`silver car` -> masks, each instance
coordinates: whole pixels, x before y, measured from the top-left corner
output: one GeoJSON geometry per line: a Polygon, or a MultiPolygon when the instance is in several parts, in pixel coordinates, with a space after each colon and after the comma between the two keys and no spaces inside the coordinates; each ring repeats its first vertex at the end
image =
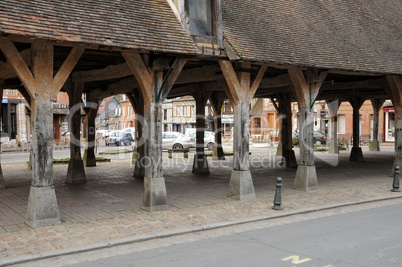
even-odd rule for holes
{"type": "MultiPolygon", "coordinates": [[[[216,133],[212,132],[205,131],[204,134],[204,147],[207,147],[209,151],[210,150],[213,150],[213,148],[215,144],[215,134],[216,133]]],[[[195,146],[196,148],[196,133],[192,133],[187,136],[191,138],[191,142],[194,148],[195,146]]]]}
{"type": "Polygon", "coordinates": [[[172,150],[186,149],[192,147],[192,142],[191,144],[190,138],[178,132],[163,132],[162,135],[162,149],[174,149],[172,150]]]}

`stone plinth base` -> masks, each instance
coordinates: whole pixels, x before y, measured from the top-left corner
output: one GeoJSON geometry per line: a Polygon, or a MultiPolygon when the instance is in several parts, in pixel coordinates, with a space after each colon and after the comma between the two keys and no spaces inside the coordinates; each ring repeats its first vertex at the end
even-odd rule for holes
{"type": "Polygon", "coordinates": [[[369,151],[380,151],[380,146],[379,141],[375,141],[374,139],[374,141],[369,143],[369,151]]]}
{"type": "Polygon", "coordinates": [[[66,182],[72,184],[81,184],[86,183],[86,178],[83,160],[70,159],[68,167],[68,171],[67,175],[66,182]]]}
{"type": "Polygon", "coordinates": [[[92,149],[90,149],[86,148],[84,152],[84,157],[85,167],[96,167],[96,160],[95,151],[92,149]]]}
{"type": "Polygon", "coordinates": [[[192,173],[201,174],[209,174],[209,168],[208,164],[207,157],[208,156],[204,155],[195,154],[194,157],[192,173]]]}
{"type": "Polygon", "coordinates": [[[233,170],[231,175],[229,189],[229,197],[231,197],[238,200],[242,200],[251,199],[255,198],[255,193],[252,178],[250,171],[239,171],[233,170]]]}
{"type": "Polygon", "coordinates": [[[352,161],[363,162],[364,160],[362,151],[361,147],[352,147],[351,153],[350,156],[350,161],[352,161]]]}
{"type": "Polygon", "coordinates": [[[159,178],[154,178],[144,177],[144,183],[143,204],[142,209],[146,210],[151,212],[158,211],[168,210],[169,208],[167,200],[167,195],[165,183],[165,179],[163,177],[159,178]]]}
{"type": "Polygon", "coordinates": [[[306,191],[310,191],[318,189],[318,183],[316,171],[316,167],[312,166],[298,165],[293,187],[295,189],[306,191]]]}
{"type": "Polygon", "coordinates": [[[31,186],[30,191],[28,203],[27,217],[25,223],[29,226],[33,228],[50,226],[59,225],[61,224],[58,206],[54,186],[44,187],[35,187],[31,186]]]}
{"type": "Polygon", "coordinates": [[[402,169],[402,158],[395,158],[394,163],[392,169],[391,175],[392,179],[394,177],[395,167],[397,166],[401,167],[399,168],[402,169]]]}
{"type": "Polygon", "coordinates": [[[292,150],[285,150],[282,152],[282,156],[284,161],[284,167],[289,168],[294,168],[298,166],[297,163],[294,151],[292,150]]]}

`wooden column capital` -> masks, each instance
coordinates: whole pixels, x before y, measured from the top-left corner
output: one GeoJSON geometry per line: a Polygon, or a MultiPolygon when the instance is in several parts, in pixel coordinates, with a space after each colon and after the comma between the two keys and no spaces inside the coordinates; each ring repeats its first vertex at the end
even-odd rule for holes
{"type": "Polygon", "coordinates": [[[320,87],[321,87],[328,73],[327,71],[310,70],[304,71],[298,68],[293,69],[288,69],[288,73],[293,85],[296,95],[299,106],[304,109],[311,107],[315,100],[318,95],[320,87]]]}

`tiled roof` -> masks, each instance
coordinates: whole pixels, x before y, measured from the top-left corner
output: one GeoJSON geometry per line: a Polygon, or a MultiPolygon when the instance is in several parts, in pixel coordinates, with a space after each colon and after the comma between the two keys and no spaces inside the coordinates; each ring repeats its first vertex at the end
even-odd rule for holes
{"type": "Polygon", "coordinates": [[[239,55],[245,59],[322,68],[388,73],[402,74],[402,0],[288,0],[284,1],[258,0],[222,0],[223,14],[223,29],[225,37],[239,55]]]}
{"type": "Polygon", "coordinates": [[[0,33],[13,34],[54,40],[78,42],[117,47],[141,49],[164,52],[191,53],[196,53],[196,49],[190,37],[179,23],[166,0],[44,0],[0,0],[0,33]]]}

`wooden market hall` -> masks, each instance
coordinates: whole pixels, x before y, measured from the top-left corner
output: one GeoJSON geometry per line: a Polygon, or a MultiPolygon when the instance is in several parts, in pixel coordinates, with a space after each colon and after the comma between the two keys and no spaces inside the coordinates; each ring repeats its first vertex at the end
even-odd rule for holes
{"type": "MultiPolygon", "coordinates": [[[[0,5],[0,94],[5,89],[18,89],[31,107],[32,145],[31,157],[32,169],[32,180],[27,207],[27,224],[34,227],[61,224],[53,180],[53,150],[52,102],[60,90],[68,93],[70,105],[70,127],[74,140],[70,147],[70,159],[66,181],[73,184],[86,183],[85,168],[96,165],[94,147],[95,134],[89,133],[85,165],[80,150],[80,109],[84,109],[88,122],[85,127],[94,127],[99,101],[111,95],[126,94],[140,119],[136,124],[137,160],[133,173],[136,178],[145,180],[141,207],[151,212],[169,209],[162,165],[161,136],[162,104],[164,100],[191,94],[196,101],[197,125],[197,148],[194,160],[193,173],[209,173],[209,168],[203,145],[205,106],[209,99],[214,108],[216,129],[221,129],[220,113],[223,101],[228,100],[234,108],[233,167],[229,187],[230,195],[238,200],[254,198],[255,194],[249,159],[249,142],[250,104],[253,98],[272,98],[282,119],[281,134],[282,154],[286,167],[297,167],[293,188],[311,191],[318,186],[313,147],[313,105],[316,100],[326,100],[332,117],[331,142],[337,144],[337,110],[342,102],[350,102],[353,107],[353,144],[350,161],[362,161],[364,157],[359,143],[359,109],[365,100],[371,100],[374,110],[374,143],[378,145],[378,111],[386,99],[391,99],[395,109],[396,129],[394,166],[402,164],[402,26],[401,22],[402,2],[395,0],[318,1],[298,0],[286,1],[246,0],[151,0],[147,1],[129,0],[123,1],[101,0],[39,0],[35,1],[1,0],[0,5]],[[292,149],[291,102],[298,102],[300,133],[300,154],[298,163],[292,149]],[[87,97],[85,106],[81,98],[84,92],[87,97]]],[[[221,134],[217,131],[218,157],[222,157],[221,134]]],[[[0,167],[0,188],[7,189],[2,172],[0,167]]],[[[338,153],[336,144],[331,152],[338,153]]]]}

